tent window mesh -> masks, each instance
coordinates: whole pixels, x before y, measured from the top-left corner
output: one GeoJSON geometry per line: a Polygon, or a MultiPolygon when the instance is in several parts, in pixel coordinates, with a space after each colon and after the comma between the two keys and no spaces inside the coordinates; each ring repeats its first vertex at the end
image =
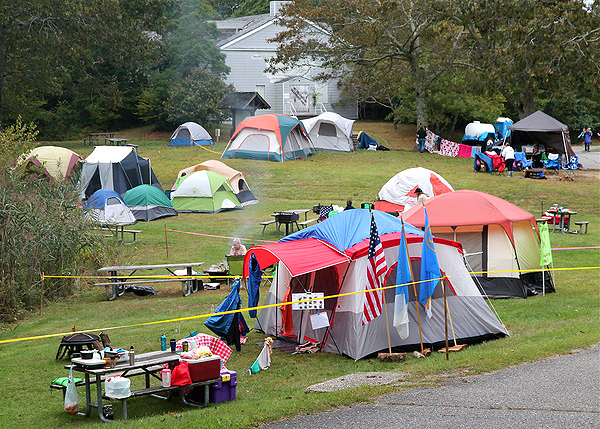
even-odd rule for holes
{"type": "Polygon", "coordinates": [[[334,125],[330,123],[324,123],[324,122],[320,124],[318,134],[321,136],[337,137],[336,129],[335,125],[334,125]]]}
{"type": "Polygon", "coordinates": [[[248,149],[246,150],[265,152],[269,152],[269,136],[262,134],[252,134],[247,136],[240,145],[238,150],[243,150],[248,149]]]}

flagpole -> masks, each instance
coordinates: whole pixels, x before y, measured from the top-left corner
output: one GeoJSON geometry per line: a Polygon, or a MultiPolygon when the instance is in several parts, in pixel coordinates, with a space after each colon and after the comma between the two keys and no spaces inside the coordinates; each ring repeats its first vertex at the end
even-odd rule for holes
{"type": "Polygon", "coordinates": [[[382,290],[382,300],[384,308],[384,314],[386,322],[386,324],[385,322],[387,334],[388,348],[389,353],[392,354],[391,341],[389,323],[388,318],[388,314],[385,297],[385,290],[382,290]]]}
{"type": "MultiPolygon", "coordinates": [[[[413,272],[412,265],[410,261],[410,255],[408,250],[407,241],[405,237],[404,241],[406,254],[409,262],[409,266],[415,298],[418,326],[420,341],[421,353],[425,352],[424,351],[422,335],[422,331],[420,319],[420,312],[418,299],[418,295],[416,285],[414,282],[414,277],[413,272]]],[[[404,226],[404,222],[401,214],[400,217],[402,223],[403,231],[405,231],[404,226]]]]}
{"type": "Polygon", "coordinates": [[[443,286],[444,309],[445,334],[445,346],[446,360],[449,360],[448,341],[448,310],[447,303],[446,284],[446,280],[445,275],[442,280],[443,286]]]}

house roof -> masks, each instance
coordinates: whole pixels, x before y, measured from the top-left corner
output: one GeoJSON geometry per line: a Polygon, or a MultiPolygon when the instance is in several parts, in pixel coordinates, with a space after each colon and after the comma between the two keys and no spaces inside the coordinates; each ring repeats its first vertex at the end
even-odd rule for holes
{"type": "Polygon", "coordinates": [[[220,103],[219,107],[225,109],[239,109],[243,110],[248,109],[270,109],[271,107],[265,99],[257,92],[232,92],[220,103]]]}
{"type": "Polygon", "coordinates": [[[221,31],[221,37],[216,42],[217,46],[221,47],[226,44],[256,29],[270,21],[274,21],[275,17],[268,14],[254,15],[228,19],[220,21],[212,21],[217,27],[217,29],[221,31]]]}

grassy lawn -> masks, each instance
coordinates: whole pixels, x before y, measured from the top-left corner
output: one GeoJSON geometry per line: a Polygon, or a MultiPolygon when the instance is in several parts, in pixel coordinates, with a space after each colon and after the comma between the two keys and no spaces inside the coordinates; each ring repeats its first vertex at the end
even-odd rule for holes
{"type": "MultiPolygon", "coordinates": [[[[259,353],[265,335],[254,330],[240,353],[234,352],[226,366],[238,372],[237,400],[194,410],[176,402],[144,397],[128,402],[128,427],[135,428],[226,428],[255,427],[261,423],[370,400],[373,396],[421,384],[436,383],[447,375],[486,372],[583,348],[600,341],[599,316],[599,270],[555,271],[557,293],[525,300],[497,300],[492,302],[512,336],[471,347],[447,360],[436,354],[427,359],[408,358],[404,363],[385,364],[373,359],[352,360],[346,357],[325,353],[294,356],[274,350],[270,369],[251,376],[245,373],[259,353]],[[349,373],[362,371],[396,371],[405,373],[408,383],[400,387],[362,387],[333,393],[305,394],[307,386],[349,373]]],[[[350,154],[321,152],[305,160],[281,163],[246,160],[227,160],[227,164],[243,172],[260,203],[239,211],[216,214],[185,214],[149,223],[138,223],[134,228],[144,230],[135,246],[121,246],[105,264],[204,262],[206,267],[224,261],[231,240],[176,233],[168,234],[169,255],[167,259],[164,228],[208,234],[247,238],[256,245],[259,240],[278,240],[272,225],[262,237],[259,222],[269,220],[274,210],[309,208],[318,203],[344,205],[349,198],[356,204],[373,201],[386,181],[401,170],[420,165],[442,174],[457,189],[473,189],[499,196],[537,215],[554,203],[579,212],[573,219],[590,221],[588,235],[551,234],[552,247],[597,246],[600,241],[600,183],[598,171],[578,171],[574,181],[559,181],[559,175],[549,175],[548,180],[525,179],[521,172],[512,177],[473,172],[472,160],[413,152],[415,127],[376,122],[357,122],[353,129],[363,130],[389,148],[389,152],[360,151],[350,154]]],[[[80,281],[74,297],[45,306],[42,315],[34,313],[1,331],[0,340],[80,330],[86,331],[205,314],[222,302],[227,290],[205,291],[183,298],[176,283],[155,286],[159,295],[148,297],[125,296],[107,303],[103,289],[90,286],[91,282],[80,281]]],[[[53,378],[67,375],[63,361],[54,360],[60,337],[0,344],[0,367],[2,414],[0,426],[29,427],[103,427],[93,410],[91,419],[67,415],[62,409],[62,394],[47,387],[53,378]]],[[[167,147],[169,133],[153,133],[147,128],[118,133],[139,145],[139,154],[151,159],[154,171],[165,190],[171,187],[180,169],[220,156],[199,147],[167,147]]],[[[197,329],[208,333],[201,318],[182,322],[107,330],[114,345],[125,348],[134,345],[137,354],[158,349],[162,332],[169,338],[177,338],[197,329]]],[[[558,268],[599,266],[599,249],[554,251],[554,264],[558,268]]],[[[62,143],[84,157],[94,149],[79,142],[62,143]]],[[[207,149],[221,153],[226,144],[222,142],[207,149]]],[[[120,417],[120,404],[113,403],[115,417],[120,417]]],[[[81,406],[86,394],[81,387],[78,392],[81,406]]]]}

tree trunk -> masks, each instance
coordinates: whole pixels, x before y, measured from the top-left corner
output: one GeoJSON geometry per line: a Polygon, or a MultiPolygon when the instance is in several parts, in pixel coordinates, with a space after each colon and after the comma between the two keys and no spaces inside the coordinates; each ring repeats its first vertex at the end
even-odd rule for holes
{"type": "Polygon", "coordinates": [[[536,111],[534,97],[532,93],[529,89],[525,89],[520,99],[517,104],[517,108],[520,120],[530,115],[536,111]]]}

